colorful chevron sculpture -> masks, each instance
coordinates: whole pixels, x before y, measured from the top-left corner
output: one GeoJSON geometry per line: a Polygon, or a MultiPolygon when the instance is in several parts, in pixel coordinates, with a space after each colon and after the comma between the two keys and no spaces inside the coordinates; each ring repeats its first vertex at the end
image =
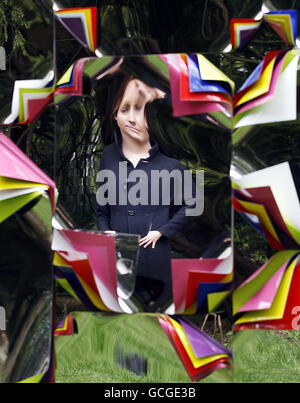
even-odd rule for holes
{"type": "Polygon", "coordinates": [[[57,199],[57,191],[55,183],[36,165],[4,134],[0,133],[0,222],[2,222],[32,201],[42,195],[48,194],[50,198],[53,213],[54,211],[57,199]]]}
{"type": "Polygon", "coordinates": [[[13,94],[11,104],[11,114],[4,119],[4,124],[29,124],[36,120],[37,118],[52,101],[55,87],[55,81],[54,72],[49,72],[44,79],[28,80],[15,80],[13,94]]]}
{"type": "Polygon", "coordinates": [[[261,26],[261,21],[257,21],[253,19],[248,19],[231,19],[231,41],[232,49],[235,50],[240,49],[253,38],[261,26]]]}
{"type": "Polygon", "coordinates": [[[76,253],[76,258],[74,253],[70,257],[70,253],[66,254],[65,252],[55,252],[53,261],[55,278],[58,283],[72,296],[83,304],[89,311],[110,311],[104,304],[97,288],[92,274],[92,270],[87,255],[76,253]]]}
{"type": "Polygon", "coordinates": [[[275,250],[299,248],[300,242],[300,203],[290,166],[288,161],[280,164],[244,175],[239,178],[232,178],[233,192],[233,207],[238,211],[246,218],[249,223],[261,233],[275,250]]]}
{"type": "Polygon", "coordinates": [[[199,329],[196,326],[180,317],[172,317],[168,315],[162,314],[158,316],[159,322],[183,364],[192,381],[197,381],[207,376],[213,372],[225,368],[232,368],[232,352],[226,348],[215,340],[199,329]]]}
{"type": "Polygon", "coordinates": [[[69,97],[76,96],[81,96],[85,95],[83,91],[83,80],[84,76],[88,78],[93,81],[105,66],[110,63],[111,59],[110,57],[101,58],[91,57],[79,59],[70,66],[56,84],[54,100],[55,104],[60,104],[67,100],[69,97]]]}
{"type": "Polygon", "coordinates": [[[206,58],[202,55],[198,54],[191,55],[181,54],[171,54],[160,56],[166,62],[169,68],[170,78],[170,83],[174,116],[180,116],[205,113],[218,112],[222,112],[229,116],[233,115],[232,114],[231,95],[234,89],[234,83],[223,73],[218,69],[206,58]]]}
{"type": "Polygon", "coordinates": [[[134,291],[135,277],[135,270],[138,253],[138,241],[140,237],[138,235],[120,234],[111,235],[95,232],[64,229],[53,229],[52,249],[55,253],[53,262],[57,281],[68,291],[85,305],[91,311],[109,311],[121,313],[124,312],[119,300],[119,294],[125,298],[129,298],[134,291]],[[126,274],[126,285],[124,288],[124,273],[121,273],[120,267],[126,259],[132,266],[132,270],[126,274]],[[127,248],[122,248],[118,249],[118,242],[121,238],[127,248]],[[122,294],[122,289],[126,296],[122,294]]]}
{"type": "Polygon", "coordinates": [[[65,94],[69,96],[83,96],[83,70],[85,65],[90,58],[83,58],[73,63],[61,78],[56,85],[55,94],[65,94]]]}
{"type": "Polygon", "coordinates": [[[233,101],[233,128],[250,125],[284,121],[295,120],[297,116],[297,104],[296,100],[297,80],[297,67],[299,55],[299,50],[294,50],[286,51],[272,51],[268,53],[242,86],[234,96],[233,101]]]}
{"type": "Polygon", "coordinates": [[[300,224],[299,219],[300,203],[290,166],[288,161],[280,164],[247,174],[233,180],[233,205],[236,211],[240,212],[253,227],[263,235],[272,248],[279,251],[233,292],[233,312],[235,316],[235,330],[250,329],[275,329],[296,330],[298,326],[295,309],[300,306],[299,280],[300,270],[299,258],[300,254],[300,224]]]}
{"type": "Polygon", "coordinates": [[[296,48],[288,51],[270,51],[237,92],[234,92],[234,83],[201,54],[162,55],[169,67],[171,91],[174,116],[220,112],[230,118],[232,122],[232,128],[272,122],[296,120],[297,65],[300,51],[296,48]]]}
{"type": "Polygon", "coordinates": [[[233,260],[231,253],[228,258],[222,259],[171,259],[173,297],[176,313],[192,314],[214,312],[230,293],[232,288],[233,272],[233,260]]]}
{"type": "Polygon", "coordinates": [[[52,250],[56,252],[54,259],[54,264],[57,268],[57,273],[65,278],[79,299],[88,306],[95,308],[91,310],[98,310],[123,312],[118,303],[116,263],[114,237],[95,233],[90,233],[82,231],[64,230],[54,230],[52,246],[52,250]]]}
{"type": "Polygon", "coordinates": [[[55,14],[58,19],[69,32],[85,47],[94,53],[97,48],[97,7],[84,7],[80,8],[68,8],[55,11],[55,14]]]}
{"type": "Polygon", "coordinates": [[[57,326],[54,332],[54,336],[71,336],[78,332],[76,320],[72,314],[70,314],[60,322],[57,326]]]}
{"type": "Polygon", "coordinates": [[[269,12],[263,15],[262,19],[258,20],[250,19],[231,19],[231,44],[233,50],[240,50],[249,42],[262,26],[263,22],[266,22],[283,40],[289,47],[294,47],[297,36],[297,10],[280,10],[269,12]]]}
{"type": "Polygon", "coordinates": [[[299,326],[298,322],[300,309],[300,262],[299,258],[300,254],[300,250],[288,250],[278,252],[233,292],[233,314],[235,315],[234,330],[257,329],[270,329],[299,330],[299,326]]]}

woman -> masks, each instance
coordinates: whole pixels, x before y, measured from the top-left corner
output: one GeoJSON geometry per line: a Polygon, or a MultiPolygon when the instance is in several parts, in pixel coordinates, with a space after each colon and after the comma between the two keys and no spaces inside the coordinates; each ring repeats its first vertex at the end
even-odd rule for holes
{"type": "MultiPolygon", "coordinates": [[[[113,102],[111,121],[113,129],[114,142],[105,147],[101,160],[99,173],[104,172],[114,172],[116,179],[114,196],[107,203],[103,202],[105,198],[103,193],[97,194],[98,207],[97,214],[98,229],[104,231],[112,231],[141,235],[135,294],[146,304],[145,309],[151,311],[163,309],[163,305],[172,301],[172,289],[170,261],[170,237],[178,231],[187,221],[186,209],[187,205],[183,203],[175,205],[174,200],[175,182],[183,176],[185,168],[180,162],[161,153],[157,143],[150,134],[145,115],[145,110],[153,100],[165,96],[160,90],[150,87],[140,80],[131,76],[126,76],[119,88],[113,102]],[[168,190],[169,201],[167,205],[163,197],[166,193],[164,184],[160,182],[158,187],[154,189],[152,175],[163,171],[173,178],[174,187],[170,186],[168,190]],[[140,181],[134,182],[132,177],[136,177],[140,181]],[[135,195],[133,199],[128,196],[135,195]],[[173,176],[174,171],[178,174],[173,176]]],[[[107,193],[112,189],[107,185],[107,193]]]]}

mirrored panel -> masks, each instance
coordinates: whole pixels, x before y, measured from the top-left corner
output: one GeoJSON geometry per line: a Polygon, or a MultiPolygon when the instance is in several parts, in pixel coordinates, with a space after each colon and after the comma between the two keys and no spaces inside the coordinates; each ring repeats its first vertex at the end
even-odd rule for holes
{"type": "Polygon", "coordinates": [[[4,308],[6,321],[5,328],[1,333],[0,345],[1,357],[0,367],[1,381],[5,383],[14,383],[26,381],[37,382],[42,382],[46,377],[50,368],[52,353],[53,287],[52,255],[50,247],[51,243],[51,205],[48,197],[40,196],[0,224],[1,251],[0,266],[0,305],[4,308]]]}
{"type": "Polygon", "coordinates": [[[52,1],[44,0],[38,2],[18,0],[2,1],[0,11],[1,15],[0,50],[1,61],[0,74],[0,200],[0,229],[1,247],[0,270],[0,305],[5,315],[5,327],[1,326],[0,349],[1,353],[0,366],[1,382],[11,383],[22,382],[48,382],[52,380],[53,368],[53,336],[53,277],[51,244],[52,220],[57,194],[53,179],[54,167],[54,111],[51,105],[53,99],[55,75],[54,60],[54,24],[52,6],[52,1]]]}
{"type": "Polygon", "coordinates": [[[93,0],[55,0],[54,9],[57,17],[66,31],[71,35],[69,41],[72,46],[71,38],[75,38],[87,52],[91,52],[100,55],[126,55],[189,52],[220,52],[227,47],[230,42],[230,18],[253,18],[261,12],[262,0],[243,1],[239,0],[234,2],[209,0],[204,2],[177,0],[170,1],[146,0],[142,2],[137,0],[107,0],[103,1],[93,0]]]}
{"type": "Polygon", "coordinates": [[[256,107],[256,112],[259,119],[258,124],[239,127],[233,133],[233,150],[231,172],[233,187],[233,202],[236,212],[236,236],[235,240],[237,257],[236,272],[237,287],[233,295],[233,312],[235,316],[235,328],[239,330],[254,329],[299,330],[298,317],[295,307],[299,306],[299,225],[298,221],[299,203],[299,106],[297,100],[299,96],[299,51],[291,50],[278,54],[283,56],[275,66],[272,75],[273,82],[278,75],[276,89],[269,103],[256,107]],[[280,74],[276,74],[276,69],[280,70],[280,74]]]}
{"type": "Polygon", "coordinates": [[[0,124],[28,124],[34,121],[50,103],[54,88],[55,70],[53,64],[53,13],[51,8],[52,0],[44,0],[37,3],[32,0],[28,1],[22,0],[12,0],[1,5],[1,24],[0,41],[1,49],[0,90],[0,124]]]}
{"type": "MultiPolygon", "coordinates": [[[[57,210],[58,215],[64,218],[68,229],[122,233],[140,236],[140,243],[134,298],[143,305],[138,310],[163,311],[171,307],[174,302],[174,289],[180,287],[179,273],[181,265],[188,272],[190,264],[197,266],[200,258],[215,259],[214,264],[218,267],[220,256],[226,267],[224,275],[232,272],[231,246],[231,193],[229,175],[231,152],[231,140],[230,121],[219,118],[218,114],[200,114],[191,108],[188,112],[176,113],[174,106],[174,96],[171,92],[168,63],[158,55],[114,58],[109,57],[84,59],[73,64],[73,70],[80,66],[81,72],[69,82],[62,81],[56,92],[57,170],[57,184],[60,195],[57,210]],[[128,103],[141,121],[129,123],[122,117],[128,103]],[[144,238],[150,232],[150,236],[156,236],[160,228],[163,234],[152,249],[151,238],[144,238]],[[145,150],[143,155],[130,151],[130,144],[137,144],[137,150],[145,150]],[[168,176],[155,178],[155,174],[164,171],[168,176]],[[181,179],[179,196],[174,190],[181,179]],[[124,152],[124,136],[126,132],[125,145],[129,150],[124,152]],[[71,83],[75,81],[77,86],[74,90],[71,83]],[[110,176],[113,182],[106,183],[110,176]],[[158,178],[158,187],[153,186],[158,178]]],[[[185,285],[181,291],[185,299],[185,285]]]]}
{"type": "MultiPolygon", "coordinates": [[[[181,317],[172,317],[168,315],[140,314],[128,315],[95,314],[84,312],[70,312],[67,318],[63,319],[56,332],[55,343],[57,355],[57,362],[56,379],[57,383],[64,383],[67,378],[70,383],[99,383],[124,382],[145,383],[157,382],[190,384],[191,388],[198,383],[231,383],[233,379],[233,371],[232,354],[227,344],[223,345],[216,336],[209,335],[199,327],[200,319],[195,317],[188,319],[181,317]],[[62,326],[69,330],[62,331],[62,326]]],[[[106,397],[111,392],[113,388],[106,388],[106,397]]],[[[149,391],[155,398],[154,388],[149,391]]],[[[120,389],[119,394],[124,392],[120,389]]]]}

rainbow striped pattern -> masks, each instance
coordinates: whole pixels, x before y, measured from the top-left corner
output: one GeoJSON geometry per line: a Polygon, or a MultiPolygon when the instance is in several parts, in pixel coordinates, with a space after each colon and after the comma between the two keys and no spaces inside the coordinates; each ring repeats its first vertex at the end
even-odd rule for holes
{"type": "Polygon", "coordinates": [[[55,15],[57,18],[63,25],[83,46],[89,50],[94,53],[97,48],[97,7],[83,7],[81,8],[67,8],[55,11],[55,15]]]}
{"type": "Polygon", "coordinates": [[[169,69],[173,111],[173,116],[183,116],[195,114],[210,114],[218,112],[227,117],[229,121],[228,126],[235,129],[243,126],[291,120],[296,120],[296,109],[297,63],[299,56],[299,48],[289,50],[268,52],[262,61],[246,80],[239,90],[235,92],[235,83],[216,67],[207,58],[200,54],[175,54],[161,56],[168,65],[169,69]]]}
{"type": "Polygon", "coordinates": [[[190,322],[188,322],[180,317],[174,317],[162,314],[158,316],[158,318],[160,324],[172,345],[179,357],[189,376],[192,381],[197,381],[207,376],[213,372],[225,368],[232,368],[232,353],[226,348],[190,322]]]}
{"type": "Polygon", "coordinates": [[[171,262],[172,277],[173,297],[176,313],[188,314],[207,313],[215,312],[231,292],[232,288],[233,274],[233,257],[231,252],[228,258],[202,259],[172,259],[171,262]]]}
{"type": "Polygon", "coordinates": [[[249,42],[262,26],[263,22],[267,23],[282,39],[289,47],[294,47],[297,36],[297,10],[280,10],[269,12],[263,15],[262,19],[258,20],[250,19],[231,19],[231,44],[233,50],[240,50],[249,42]]]}
{"type": "Polygon", "coordinates": [[[67,317],[62,320],[57,326],[54,332],[54,336],[71,336],[78,332],[76,320],[75,319],[71,312],[67,317]]]}
{"type": "Polygon", "coordinates": [[[286,162],[244,175],[232,181],[233,187],[233,206],[265,239],[273,249],[279,251],[233,292],[233,313],[235,317],[235,326],[237,330],[258,328],[263,329],[275,329],[298,330],[297,316],[299,312],[294,310],[300,306],[300,268],[299,259],[300,253],[299,249],[300,241],[300,202],[289,162],[286,162]]]}
{"type": "Polygon", "coordinates": [[[57,198],[57,193],[56,184],[35,164],[4,134],[0,133],[0,222],[2,222],[25,206],[33,200],[45,194],[49,196],[53,214],[55,209],[57,198]]]}
{"type": "Polygon", "coordinates": [[[269,329],[299,330],[300,294],[300,254],[299,250],[286,250],[278,252],[274,255],[261,267],[234,291],[233,298],[234,330],[258,329],[269,329]]]}
{"type": "Polygon", "coordinates": [[[50,71],[43,79],[29,80],[15,80],[11,106],[11,114],[4,119],[4,124],[29,124],[36,120],[52,101],[55,88],[55,79],[54,72],[50,71]]]}

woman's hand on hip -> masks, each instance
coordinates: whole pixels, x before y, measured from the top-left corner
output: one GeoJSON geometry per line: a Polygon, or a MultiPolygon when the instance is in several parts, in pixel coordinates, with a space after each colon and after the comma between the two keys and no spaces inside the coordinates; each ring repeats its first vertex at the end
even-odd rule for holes
{"type": "Polygon", "coordinates": [[[151,244],[152,244],[152,248],[155,248],[156,243],[160,238],[162,236],[161,232],[157,231],[149,231],[147,235],[140,239],[139,244],[139,246],[143,246],[145,248],[151,244]]]}

